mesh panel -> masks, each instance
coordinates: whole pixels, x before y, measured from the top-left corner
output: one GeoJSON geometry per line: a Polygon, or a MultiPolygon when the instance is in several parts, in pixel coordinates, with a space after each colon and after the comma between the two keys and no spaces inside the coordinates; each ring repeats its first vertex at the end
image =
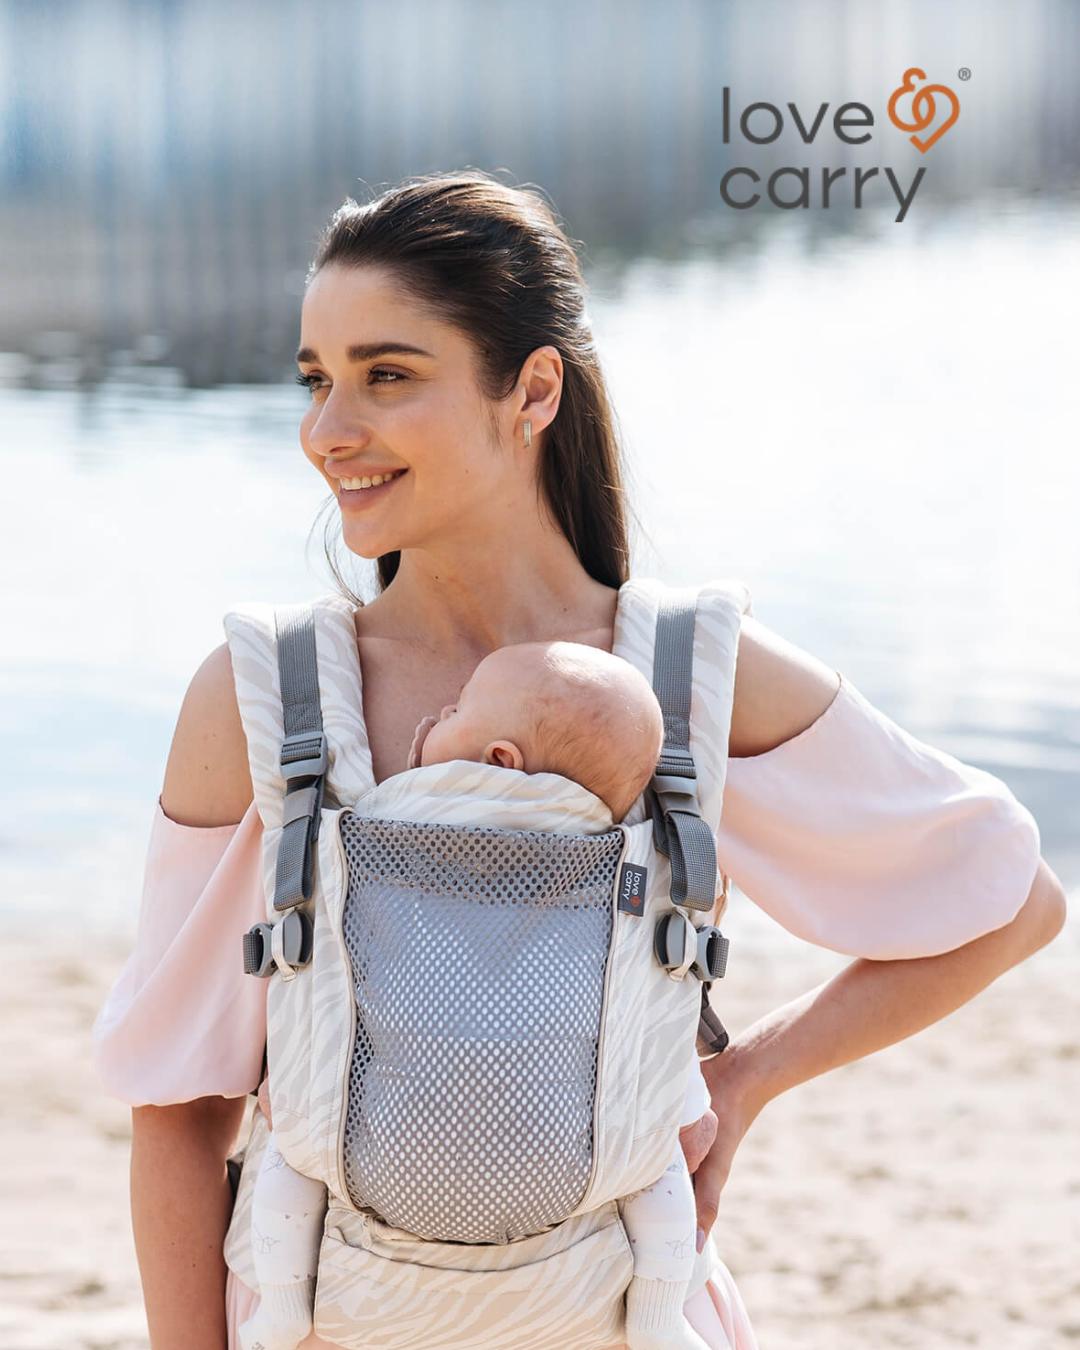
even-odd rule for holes
{"type": "Polygon", "coordinates": [[[344,1137],[344,1175],[352,1202],[413,1233],[432,1240],[500,1243],[537,1232],[565,1218],[581,1200],[591,1170],[593,1109],[604,974],[611,937],[611,900],[622,832],[581,835],[375,820],[343,812],[339,824],[350,874],[343,930],[352,964],[357,1016],[344,1137]]]}

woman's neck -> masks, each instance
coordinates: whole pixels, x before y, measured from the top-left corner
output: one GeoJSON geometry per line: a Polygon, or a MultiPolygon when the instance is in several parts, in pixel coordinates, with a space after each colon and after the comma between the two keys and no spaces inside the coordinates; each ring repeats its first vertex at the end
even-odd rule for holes
{"type": "Polygon", "coordinates": [[[618,593],[589,576],[564,536],[559,536],[560,543],[543,549],[515,550],[485,555],[477,551],[460,560],[419,549],[403,550],[397,573],[388,588],[365,610],[364,627],[370,635],[402,638],[444,653],[454,650],[477,661],[500,646],[558,636],[612,631],[618,593]]]}

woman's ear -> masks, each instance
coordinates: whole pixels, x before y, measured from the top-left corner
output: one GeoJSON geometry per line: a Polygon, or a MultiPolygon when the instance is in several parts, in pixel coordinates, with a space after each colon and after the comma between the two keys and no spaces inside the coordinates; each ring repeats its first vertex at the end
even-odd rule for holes
{"type": "Polygon", "coordinates": [[[496,765],[500,767],[522,770],[524,765],[524,759],[522,753],[515,743],[505,740],[498,740],[488,743],[483,753],[483,762],[496,765]]]}

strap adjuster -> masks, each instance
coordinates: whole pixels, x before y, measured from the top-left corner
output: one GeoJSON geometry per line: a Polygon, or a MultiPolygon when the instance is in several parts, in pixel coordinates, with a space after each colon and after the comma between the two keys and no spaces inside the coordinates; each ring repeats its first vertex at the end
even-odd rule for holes
{"type": "Polygon", "coordinates": [[[284,736],[279,763],[286,781],[291,782],[304,777],[317,777],[325,774],[328,764],[328,757],[325,737],[322,731],[305,731],[284,736]]]}
{"type": "Polygon", "coordinates": [[[656,959],[673,980],[681,980],[689,973],[706,984],[723,977],[726,971],[730,942],[715,925],[707,924],[697,929],[690,918],[680,910],[673,909],[660,917],[655,927],[653,945],[656,959]]]}
{"type": "Polygon", "coordinates": [[[697,932],[697,952],[692,971],[703,982],[710,983],[714,980],[723,978],[726,973],[730,941],[715,925],[703,925],[697,932]]]}
{"type": "Polygon", "coordinates": [[[259,922],[243,935],[243,973],[265,978],[273,972],[273,961],[271,951],[271,938],[272,926],[266,922],[259,922]]]}
{"type": "Polygon", "coordinates": [[[301,818],[313,819],[320,806],[319,790],[313,785],[288,791],[283,800],[283,827],[301,818]]]}
{"type": "Polygon", "coordinates": [[[269,977],[279,968],[285,978],[292,978],[296,968],[309,964],[312,955],[314,931],[312,921],[306,913],[293,909],[275,925],[260,921],[243,935],[243,972],[263,978],[269,977]]]}
{"type": "Polygon", "coordinates": [[[697,778],[696,767],[692,755],[687,746],[666,744],[662,748],[655,770],[655,775],[693,779],[697,778]]]}
{"type": "Polygon", "coordinates": [[[652,775],[650,786],[657,803],[665,815],[673,811],[681,810],[694,815],[702,815],[695,777],[657,772],[652,775]]]}

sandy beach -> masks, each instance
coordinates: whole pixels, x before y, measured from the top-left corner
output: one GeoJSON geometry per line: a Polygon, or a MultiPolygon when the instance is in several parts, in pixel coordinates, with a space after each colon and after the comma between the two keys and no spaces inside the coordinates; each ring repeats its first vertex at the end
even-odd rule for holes
{"type": "MultiPolygon", "coordinates": [[[[953,1015],[916,1037],[808,1083],[769,1105],[741,1145],[718,1217],[722,1249],[747,1303],[763,1350],[864,1350],[977,1346],[992,1350],[1064,1350],[1080,1343],[1080,1157],[1075,1105],[1080,1101],[1080,962],[1071,919],[1059,939],[953,1015]]],[[[6,1350],[140,1350],[148,1345],[128,1213],[129,1111],[100,1093],[89,1060],[89,1024],[128,951],[119,936],[50,952],[18,942],[9,950],[0,1046],[3,1218],[0,1234],[0,1345],[6,1350]]],[[[846,959],[790,940],[782,932],[768,949],[751,941],[732,946],[732,964],[718,1005],[732,1033],[840,969],[846,959]]]]}

